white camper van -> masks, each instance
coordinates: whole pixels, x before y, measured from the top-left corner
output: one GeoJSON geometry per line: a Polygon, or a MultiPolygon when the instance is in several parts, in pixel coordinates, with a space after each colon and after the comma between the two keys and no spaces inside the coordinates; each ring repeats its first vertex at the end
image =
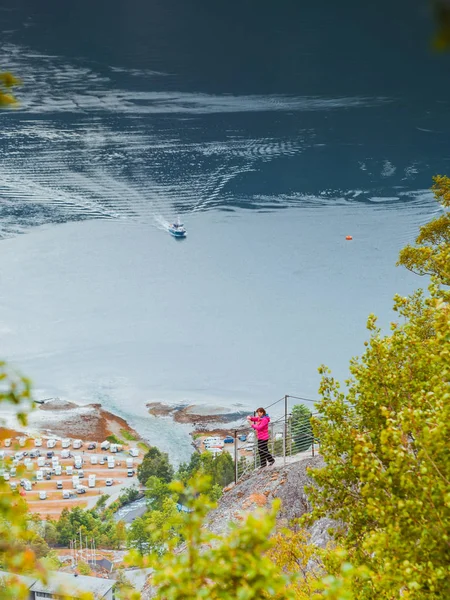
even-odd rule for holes
{"type": "Polygon", "coordinates": [[[54,448],[56,445],[56,440],[53,438],[51,438],[47,440],[47,448],[54,448]]]}
{"type": "Polygon", "coordinates": [[[107,450],[109,449],[111,444],[110,443],[110,442],[106,440],[102,442],[101,447],[102,450],[107,450]]]}
{"type": "Polygon", "coordinates": [[[76,439],[72,441],[72,446],[74,449],[78,449],[82,447],[82,440],[80,439],[76,439]]]}
{"type": "Polygon", "coordinates": [[[108,462],[107,460],[108,466],[109,470],[110,469],[115,467],[115,461],[114,457],[108,457],[108,462]]]}
{"type": "Polygon", "coordinates": [[[90,458],[90,462],[93,466],[94,465],[98,464],[98,456],[96,455],[91,455],[90,458]]]}
{"type": "Polygon", "coordinates": [[[70,439],[68,438],[63,438],[61,444],[63,449],[64,448],[69,448],[70,446],[70,439]]]}
{"type": "Polygon", "coordinates": [[[131,457],[138,457],[139,455],[139,449],[137,448],[130,448],[129,453],[131,457]]]}
{"type": "Polygon", "coordinates": [[[90,474],[88,477],[88,487],[91,488],[95,487],[96,481],[96,475],[94,474],[90,474]]]}

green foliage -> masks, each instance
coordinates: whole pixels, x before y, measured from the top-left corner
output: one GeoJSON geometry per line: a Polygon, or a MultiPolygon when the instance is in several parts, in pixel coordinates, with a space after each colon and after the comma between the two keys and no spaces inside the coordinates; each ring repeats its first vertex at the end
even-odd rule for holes
{"type": "Polygon", "coordinates": [[[151,476],[147,481],[146,497],[152,510],[161,510],[165,499],[173,496],[168,484],[155,476],[151,476]]]}
{"type": "Polygon", "coordinates": [[[430,275],[436,284],[450,286],[450,178],[443,176],[436,176],[432,187],[436,200],[440,202],[444,210],[444,214],[432,220],[420,228],[420,233],[416,240],[416,246],[407,245],[400,253],[397,265],[402,265],[414,273],[421,275],[430,275]]]}
{"type": "Polygon", "coordinates": [[[116,436],[112,434],[108,436],[107,435],[106,440],[113,444],[123,445],[124,442],[116,436]]]}
{"type": "Polygon", "coordinates": [[[111,497],[110,496],[109,494],[102,494],[97,501],[95,505],[95,509],[98,509],[99,511],[103,511],[105,508],[107,500],[111,497]]]}
{"type": "MultiPolygon", "coordinates": [[[[210,488],[210,482],[201,477],[184,485],[180,482],[171,483],[173,491],[183,496],[191,512],[178,513],[176,526],[180,521],[185,540],[185,550],[181,552],[170,551],[160,556],[153,554],[147,562],[155,571],[152,583],[157,587],[157,597],[163,600],[198,600],[202,599],[215,600],[246,600],[270,598],[287,600],[294,597],[291,591],[285,588],[290,579],[266,556],[267,550],[271,547],[270,534],[275,522],[277,505],[268,513],[260,512],[249,516],[241,527],[232,529],[230,533],[223,537],[213,535],[205,528],[205,517],[213,505],[204,493],[210,488]]],[[[169,548],[174,548],[178,541],[175,537],[169,544],[169,548]]],[[[164,526],[169,527],[174,524],[169,522],[164,526]]]]}
{"type": "Polygon", "coordinates": [[[313,441],[313,436],[311,420],[312,413],[305,405],[295,405],[292,410],[292,414],[290,423],[292,442],[292,453],[300,452],[308,450],[311,446],[313,441]]]}
{"type": "Polygon", "coordinates": [[[137,441],[138,438],[131,433],[131,432],[124,428],[123,427],[120,431],[120,433],[123,439],[129,441],[137,441]]]}
{"type": "Polygon", "coordinates": [[[124,490],[122,494],[120,495],[118,499],[121,506],[125,505],[138,499],[140,495],[140,492],[138,488],[133,486],[124,490]]]}
{"type": "Polygon", "coordinates": [[[16,104],[17,100],[15,98],[10,92],[11,88],[21,84],[20,80],[15,77],[14,75],[9,72],[0,73],[0,106],[4,107],[16,104]]]}
{"type": "Polygon", "coordinates": [[[229,453],[225,452],[215,457],[210,453],[206,452],[201,454],[197,453],[193,453],[189,463],[182,463],[177,473],[177,478],[186,483],[194,474],[205,475],[209,477],[211,482],[211,487],[218,486],[222,489],[234,480],[234,463],[233,459],[229,453]]]}
{"type": "Polygon", "coordinates": [[[4,402],[12,404],[20,409],[16,416],[21,425],[25,425],[27,421],[27,413],[34,405],[31,396],[31,388],[30,381],[22,376],[12,369],[8,367],[5,362],[0,361],[0,403],[4,402]]]}
{"type": "MultiPolygon", "coordinates": [[[[3,570],[20,573],[28,572],[45,573],[39,562],[36,552],[40,557],[46,548],[45,542],[37,533],[30,519],[27,504],[17,492],[12,492],[4,479],[0,477],[0,565],[3,570]]],[[[5,362],[0,361],[0,403],[7,403],[12,404],[18,408],[17,416],[21,424],[25,425],[27,421],[27,411],[33,407],[31,396],[30,382],[8,367],[5,362]]],[[[2,595],[2,599],[19,599],[27,597],[25,588],[18,582],[14,583],[8,582],[2,595]]],[[[0,82],[5,80],[0,77],[0,82]]]]}
{"type": "Polygon", "coordinates": [[[116,571],[116,583],[114,587],[114,597],[118,600],[140,600],[141,596],[133,587],[130,582],[125,575],[122,568],[116,571]]]}
{"type": "Polygon", "coordinates": [[[161,508],[149,511],[142,517],[134,520],[130,528],[128,535],[128,547],[136,550],[142,555],[153,553],[160,555],[164,554],[167,550],[173,546],[174,541],[176,546],[181,542],[183,538],[181,529],[183,522],[175,500],[170,497],[166,497],[162,502],[161,508]]]}
{"type": "MultiPolygon", "coordinates": [[[[318,486],[309,489],[314,508],[313,517],[331,516],[344,525],[335,531],[336,538],[347,553],[347,559],[354,567],[366,569],[366,578],[356,577],[351,581],[352,591],[359,600],[370,600],[399,597],[411,599],[442,599],[450,597],[450,454],[447,449],[450,436],[450,316],[448,305],[436,296],[426,300],[420,291],[409,298],[395,298],[395,309],[404,320],[403,324],[392,324],[392,335],[383,337],[372,315],[367,323],[371,336],[361,360],[353,359],[350,368],[352,377],[347,383],[348,392],[344,395],[326,368],[322,367],[321,402],[317,405],[322,417],[314,423],[316,435],[321,439],[321,451],[327,466],[311,473],[318,486]]],[[[330,559],[325,566],[335,576],[337,567],[330,559]]]]}
{"type": "Polygon", "coordinates": [[[58,536],[58,544],[68,546],[73,539],[77,540],[81,531],[83,539],[94,540],[97,547],[117,549],[124,543],[123,533],[113,517],[113,511],[121,505],[118,502],[117,507],[113,505],[102,512],[98,509],[84,510],[78,506],[70,510],[66,508],[63,510],[59,519],[55,524],[56,529],[58,536]]]}
{"type": "Polygon", "coordinates": [[[77,569],[80,574],[83,575],[90,575],[91,573],[91,568],[86,562],[80,561],[79,561],[77,565],[77,569]]]}
{"type": "Polygon", "coordinates": [[[168,455],[167,453],[163,453],[155,447],[151,447],[144,457],[143,462],[139,465],[137,474],[140,482],[145,485],[149,478],[153,476],[158,478],[167,483],[173,479],[174,471],[172,466],[169,461],[168,455]]]}

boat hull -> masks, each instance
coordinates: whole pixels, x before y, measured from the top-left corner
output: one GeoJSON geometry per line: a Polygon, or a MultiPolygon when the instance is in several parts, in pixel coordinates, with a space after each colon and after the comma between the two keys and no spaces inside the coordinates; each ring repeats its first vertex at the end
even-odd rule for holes
{"type": "Polygon", "coordinates": [[[182,231],[176,230],[169,228],[169,233],[173,236],[177,238],[182,238],[186,237],[186,231],[182,231]]]}

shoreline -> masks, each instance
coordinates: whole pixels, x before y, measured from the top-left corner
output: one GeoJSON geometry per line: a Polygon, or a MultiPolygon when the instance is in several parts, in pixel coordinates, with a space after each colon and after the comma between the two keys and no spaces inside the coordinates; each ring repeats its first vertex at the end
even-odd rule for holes
{"type": "Polygon", "coordinates": [[[237,425],[241,423],[249,411],[236,410],[232,411],[225,407],[208,405],[190,404],[182,404],[172,405],[160,402],[151,402],[146,404],[149,414],[156,417],[171,418],[175,423],[184,424],[190,424],[193,428],[192,434],[204,430],[209,425],[216,429],[223,429],[228,428],[233,424],[237,425]]]}
{"type": "Polygon", "coordinates": [[[37,405],[35,409],[29,413],[27,425],[23,426],[18,423],[14,413],[2,414],[0,411],[0,430],[2,437],[12,437],[25,433],[50,435],[60,438],[66,437],[87,439],[104,440],[109,436],[113,435],[119,438],[147,443],[139,433],[129,425],[125,419],[103,408],[101,404],[95,403],[80,405],[70,401],[58,399],[54,399],[37,405]]]}

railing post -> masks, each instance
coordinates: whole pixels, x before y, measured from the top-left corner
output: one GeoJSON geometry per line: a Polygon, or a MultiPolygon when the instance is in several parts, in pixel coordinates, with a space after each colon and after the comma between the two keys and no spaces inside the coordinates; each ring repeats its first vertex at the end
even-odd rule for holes
{"type": "Polygon", "coordinates": [[[284,466],[286,464],[287,442],[287,411],[288,399],[288,395],[284,395],[284,434],[283,439],[284,437],[283,450],[283,462],[284,466]]]}
{"type": "Polygon", "coordinates": [[[238,440],[237,435],[237,431],[235,428],[234,433],[234,451],[235,471],[235,484],[237,484],[238,478],[238,449],[237,444],[238,440]]]}

